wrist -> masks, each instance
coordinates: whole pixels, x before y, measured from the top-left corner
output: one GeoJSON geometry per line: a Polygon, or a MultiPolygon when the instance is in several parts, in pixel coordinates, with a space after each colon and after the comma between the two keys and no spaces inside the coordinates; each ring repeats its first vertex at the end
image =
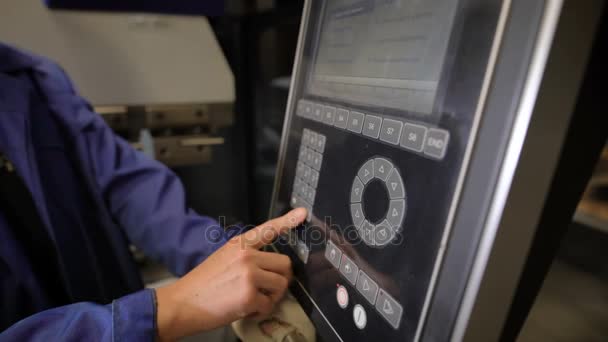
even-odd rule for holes
{"type": "Polygon", "coordinates": [[[172,284],[156,289],[156,306],[157,334],[160,341],[173,341],[183,336],[179,332],[179,314],[178,310],[179,306],[179,300],[175,295],[176,293],[172,284]]]}

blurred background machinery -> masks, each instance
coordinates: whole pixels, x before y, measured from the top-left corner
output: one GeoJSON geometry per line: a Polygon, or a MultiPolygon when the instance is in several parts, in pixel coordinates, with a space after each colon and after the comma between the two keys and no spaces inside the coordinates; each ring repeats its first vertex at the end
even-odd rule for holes
{"type": "Polygon", "coordinates": [[[173,168],[185,183],[189,202],[198,211],[214,217],[227,216],[227,221],[245,221],[249,219],[247,170],[245,154],[244,126],[235,119],[235,91],[234,76],[211,27],[206,17],[69,10],[49,10],[41,0],[7,0],[0,3],[0,40],[48,57],[58,62],[73,80],[78,90],[95,108],[117,133],[151,156],[173,168]]]}

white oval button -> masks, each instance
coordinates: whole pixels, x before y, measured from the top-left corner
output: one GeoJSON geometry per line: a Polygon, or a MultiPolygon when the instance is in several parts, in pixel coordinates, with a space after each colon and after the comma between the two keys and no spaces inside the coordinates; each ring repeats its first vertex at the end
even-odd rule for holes
{"type": "Polygon", "coordinates": [[[353,318],[354,322],[358,329],[362,330],[366,327],[367,321],[367,315],[365,310],[362,305],[358,304],[354,306],[353,314],[353,318]]]}

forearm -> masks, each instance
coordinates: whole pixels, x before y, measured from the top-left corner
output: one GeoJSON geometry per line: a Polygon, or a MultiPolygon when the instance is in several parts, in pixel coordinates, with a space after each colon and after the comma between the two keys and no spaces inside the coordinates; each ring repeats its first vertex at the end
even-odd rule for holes
{"type": "Polygon", "coordinates": [[[0,341],[35,341],[39,340],[56,341],[76,340],[99,341],[153,341],[156,335],[156,325],[154,299],[154,293],[150,290],[143,290],[116,300],[108,305],[103,305],[85,302],[68,305],[40,312],[15,324],[0,334],[0,341]]]}

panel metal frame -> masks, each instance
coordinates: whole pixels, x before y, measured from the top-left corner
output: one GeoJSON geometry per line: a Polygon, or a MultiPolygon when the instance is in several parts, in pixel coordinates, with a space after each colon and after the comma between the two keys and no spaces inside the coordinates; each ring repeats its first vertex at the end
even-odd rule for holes
{"type": "MultiPolygon", "coordinates": [[[[454,194],[458,204],[449,238],[444,245],[445,253],[440,259],[441,269],[437,276],[437,285],[429,298],[424,327],[417,335],[420,340],[499,340],[536,227],[549,186],[556,167],[592,41],[603,1],[568,2],[568,6],[580,6],[588,19],[582,35],[573,44],[573,55],[568,58],[553,58],[554,40],[563,39],[555,33],[574,29],[572,21],[560,19],[565,0],[512,0],[493,74],[483,107],[483,117],[480,123],[461,192],[454,194]],[[571,71],[559,80],[564,84],[553,88],[546,81],[552,77],[546,71],[556,72],[566,61],[571,71]],[[471,266],[462,268],[463,263],[471,266]]],[[[300,61],[304,52],[305,34],[308,30],[311,1],[306,1],[301,27],[282,138],[270,213],[274,212],[287,150],[288,132],[295,107],[295,94],[299,94],[300,61]]],[[[331,323],[319,312],[330,327],[331,323]]]]}

